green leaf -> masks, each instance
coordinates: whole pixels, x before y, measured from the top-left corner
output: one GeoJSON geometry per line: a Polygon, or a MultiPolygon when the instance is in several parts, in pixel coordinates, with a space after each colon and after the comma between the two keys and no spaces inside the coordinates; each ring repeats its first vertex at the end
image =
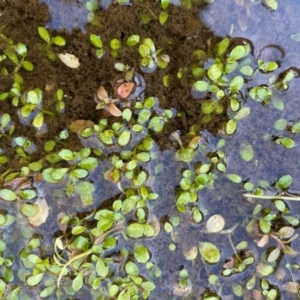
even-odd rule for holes
{"type": "Polygon", "coordinates": [[[11,120],[11,118],[9,114],[4,113],[1,118],[1,127],[3,128],[7,126],[11,120]]]}
{"type": "Polygon", "coordinates": [[[131,134],[130,131],[126,130],[124,130],[120,135],[118,138],[118,144],[121,146],[125,146],[129,143],[131,138],[131,134]]]}
{"type": "Polygon", "coordinates": [[[134,256],[136,260],[140,263],[145,263],[150,259],[150,255],[148,251],[147,247],[141,244],[135,244],[134,249],[134,256]]]}
{"type": "Polygon", "coordinates": [[[76,158],[77,154],[76,152],[73,152],[67,149],[65,149],[61,150],[58,154],[62,159],[69,161],[74,160],[76,158]]]}
{"type": "Polygon", "coordinates": [[[270,8],[274,10],[275,10],[279,7],[278,6],[277,0],[265,0],[265,1],[269,8],[270,8]]]}
{"type": "Polygon", "coordinates": [[[144,232],[144,226],[142,224],[136,223],[132,223],[127,227],[126,232],[126,234],[130,237],[135,238],[139,238],[143,236],[144,232]]]}
{"type": "Polygon", "coordinates": [[[82,271],[80,272],[79,272],[77,276],[75,278],[72,283],[72,287],[75,291],[79,291],[82,287],[83,283],[83,271],[82,271]]]}
{"type": "Polygon", "coordinates": [[[295,141],[294,143],[293,139],[285,137],[281,138],[276,139],[276,143],[282,145],[287,148],[293,148],[295,145],[295,141]]]}
{"type": "Polygon", "coordinates": [[[225,130],[226,134],[231,135],[232,135],[236,132],[237,128],[237,123],[235,119],[231,119],[233,120],[230,120],[226,123],[225,128],[225,130]]]}
{"type": "Polygon", "coordinates": [[[279,119],[275,122],[274,127],[275,129],[279,131],[281,131],[285,130],[288,123],[289,122],[285,119],[279,119]]]}
{"type": "Polygon", "coordinates": [[[100,59],[100,57],[101,59],[104,54],[104,50],[102,49],[98,49],[94,52],[96,53],[96,57],[100,59]]]}
{"type": "Polygon", "coordinates": [[[240,45],[237,46],[230,52],[228,60],[229,62],[233,62],[238,60],[245,56],[247,53],[247,52],[244,46],[240,45]]]}
{"type": "Polygon", "coordinates": [[[151,52],[149,46],[145,44],[140,44],[139,47],[139,52],[141,56],[141,57],[146,58],[146,57],[150,56],[151,52]]]}
{"type": "Polygon", "coordinates": [[[161,0],[161,6],[163,10],[164,8],[164,10],[168,8],[169,4],[169,0],[161,0]]]}
{"type": "Polygon", "coordinates": [[[121,42],[117,39],[115,38],[110,41],[110,46],[112,50],[119,50],[121,46],[121,42]]]}
{"type": "Polygon", "coordinates": [[[252,145],[250,143],[246,142],[245,142],[241,144],[240,150],[240,154],[241,156],[244,161],[248,161],[252,160],[254,155],[254,151],[252,145]]]}
{"type": "Polygon", "coordinates": [[[3,92],[5,93],[0,93],[0,101],[2,101],[6,99],[9,95],[9,93],[7,92],[3,92]]]}
{"type": "Polygon", "coordinates": [[[152,97],[148,97],[144,102],[144,106],[145,108],[150,109],[154,106],[157,101],[156,98],[152,97]]]}
{"type": "Polygon", "coordinates": [[[58,181],[62,180],[65,175],[66,175],[69,170],[69,168],[56,168],[58,169],[53,168],[51,174],[52,179],[56,181],[58,181]]]}
{"type": "Polygon", "coordinates": [[[105,218],[102,218],[102,219],[98,221],[97,226],[98,229],[103,232],[106,231],[111,228],[113,224],[113,220],[105,218]]]}
{"type": "Polygon", "coordinates": [[[34,119],[32,123],[35,128],[41,128],[43,124],[44,120],[44,117],[43,112],[41,112],[37,114],[34,119]]]}
{"type": "Polygon", "coordinates": [[[147,109],[142,109],[139,114],[138,117],[138,123],[143,124],[148,121],[151,115],[151,111],[147,109]]]}
{"type": "Polygon", "coordinates": [[[103,43],[100,37],[101,36],[94,35],[96,34],[91,34],[90,36],[90,40],[92,44],[98,48],[102,48],[103,47],[103,43]]]}
{"type": "Polygon", "coordinates": [[[225,176],[233,182],[236,183],[241,183],[242,181],[242,179],[239,175],[235,174],[228,174],[225,176]]]}
{"type": "Polygon", "coordinates": [[[13,201],[17,199],[17,195],[12,191],[8,189],[5,188],[0,190],[0,198],[2,198],[4,200],[9,201],[13,201]]]}
{"type": "Polygon", "coordinates": [[[269,222],[261,219],[259,221],[259,227],[262,232],[266,234],[268,234],[270,232],[271,228],[271,226],[269,222]]]}
{"type": "Polygon", "coordinates": [[[98,275],[99,276],[104,278],[108,275],[109,271],[109,267],[105,266],[105,265],[102,259],[99,258],[97,261],[96,267],[96,271],[98,275]]]}
{"type": "Polygon", "coordinates": [[[205,114],[209,114],[213,112],[216,108],[218,104],[212,100],[210,99],[211,100],[207,100],[202,103],[201,107],[201,111],[205,114]]]}
{"type": "Polygon", "coordinates": [[[252,76],[253,74],[253,69],[249,66],[243,66],[240,70],[240,72],[244,75],[248,76],[252,76]]]}
{"type": "Polygon", "coordinates": [[[36,215],[37,213],[37,209],[34,205],[28,204],[23,204],[21,207],[21,211],[24,216],[28,217],[32,217],[36,215]]]}
{"type": "Polygon", "coordinates": [[[229,38],[224,38],[222,41],[217,44],[217,56],[221,56],[222,55],[227,51],[229,44],[229,38]]]}
{"type": "Polygon", "coordinates": [[[78,184],[75,185],[75,192],[77,192],[80,196],[83,203],[83,204],[88,205],[92,204],[93,201],[92,194],[95,190],[95,188],[93,184],[87,181],[83,181],[78,184]]]}
{"type": "Polygon", "coordinates": [[[40,274],[33,275],[28,277],[26,281],[29,286],[34,286],[39,284],[42,279],[44,275],[44,273],[38,273],[40,274]]]}
{"type": "Polygon", "coordinates": [[[74,226],[76,227],[72,228],[72,234],[77,235],[78,235],[82,233],[86,230],[86,227],[84,226],[74,226]]]}
{"type": "Polygon", "coordinates": [[[235,116],[234,119],[237,121],[247,117],[250,113],[251,111],[250,107],[244,107],[240,109],[235,116]]]}
{"type": "Polygon", "coordinates": [[[214,64],[210,66],[207,72],[208,77],[213,81],[214,81],[218,80],[221,76],[223,71],[223,67],[222,64],[214,64]]]}
{"type": "Polygon", "coordinates": [[[266,62],[262,63],[259,67],[259,69],[265,72],[271,72],[277,69],[278,68],[278,64],[275,62],[269,61],[271,62],[266,62]]]}
{"type": "Polygon", "coordinates": [[[169,16],[167,12],[163,11],[161,13],[160,11],[159,17],[159,21],[161,25],[162,25],[167,21],[168,17],[169,16]]]}
{"type": "Polygon", "coordinates": [[[199,251],[201,255],[204,260],[211,264],[215,264],[216,263],[220,260],[221,256],[221,254],[218,248],[213,244],[209,242],[201,242],[199,246],[199,251]]]}
{"type": "Polygon", "coordinates": [[[122,115],[123,119],[127,121],[128,122],[129,122],[132,116],[132,112],[129,108],[125,108],[122,112],[122,115]]]}
{"type": "Polygon", "coordinates": [[[79,165],[80,167],[89,171],[92,170],[97,167],[98,163],[97,159],[92,157],[88,157],[83,159],[82,160],[79,165]]]}
{"type": "Polygon", "coordinates": [[[289,211],[284,201],[282,200],[275,200],[274,203],[275,207],[280,211],[284,213],[288,213],[289,211]]]}
{"type": "Polygon", "coordinates": [[[50,37],[49,32],[43,27],[38,27],[38,32],[40,36],[46,43],[50,43],[51,38],[50,37]]]}
{"type": "Polygon", "coordinates": [[[236,92],[241,90],[244,84],[244,80],[243,77],[239,76],[235,76],[231,81],[229,85],[230,86],[230,90],[236,92]]]}
{"type": "Polygon", "coordinates": [[[87,10],[91,12],[95,11],[98,7],[98,2],[94,0],[90,0],[86,2],[86,6],[87,10]]]}
{"type": "Polygon", "coordinates": [[[143,44],[147,45],[151,50],[153,54],[155,51],[155,46],[153,40],[150,38],[146,38],[143,40],[143,44]]]}
{"type": "Polygon", "coordinates": [[[31,200],[37,197],[37,194],[35,190],[20,190],[19,193],[21,198],[28,200],[31,200]]]}
{"type": "Polygon", "coordinates": [[[144,184],[145,180],[146,182],[147,176],[147,175],[145,171],[141,171],[138,175],[134,177],[132,181],[135,186],[138,186],[144,184]]]}
{"type": "Polygon", "coordinates": [[[281,190],[285,190],[291,185],[293,180],[291,176],[289,175],[285,175],[281,177],[276,183],[276,187],[281,190]]]}
{"type": "Polygon", "coordinates": [[[71,174],[74,177],[78,179],[87,177],[88,175],[88,171],[84,169],[76,169],[72,171],[71,174]]]}
{"type": "Polygon", "coordinates": [[[27,61],[23,61],[22,65],[24,69],[26,69],[28,71],[32,71],[34,68],[33,64],[31,62],[27,61]]]}
{"type": "Polygon", "coordinates": [[[35,104],[35,105],[39,104],[40,101],[39,96],[36,91],[32,90],[30,90],[27,94],[27,103],[35,104]]]}
{"type": "Polygon", "coordinates": [[[129,37],[128,38],[126,42],[127,45],[130,46],[134,46],[138,44],[140,40],[140,36],[138,35],[133,35],[129,37]]]}
{"type": "Polygon", "coordinates": [[[45,298],[52,294],[56,288],[56,284],[52,284],[54,285],[51,285],[42,290],[40,294],[39,294],[41,298],[45,298]]]}
{"type": "Polygon", "coordinates": [[[83,250],[83,251],[86,250],[89,244],[89,239],[86,238],[82,236],[78,236],[71,245],[72,247],[73,248],[83,250]]]}
{"type": "Polygon", "coordinates": [[[64,46],[66,43],[65,39],[60,36],[57,36],[53,38],[52,41],[55,45],[62,46],[64,46]]]}
{"type": "Polygon", "coordinates": [[[193,85],[194,88],[198,91],[203,92],[208,90],[209,85],[206,81],[200,80],[201,81],[196,81],[193,85]]]}
{"type": "Polygon", "coordinates": [[[130,261],[128,262],[127,262],[125,266],[125,270],[127,274],[133,276],[137,276],[139,273],[138,266],[137,268],[136,264],[130,261]]]}
{"type": "Polygon", "coordinates": [[[143,162],[147,162],[149,161],[151,157],[150,153],[146,152],[141,152],[137,154],[136,157],[139,161],[143,162]]]}
{"type": "Polygon", "coordinates": [[[24,57],[27,55],[27,49],[25,45],[21,43],[19,43],[16,45],[16,49],[15,49],[18,54],[24,57]]]}
{"type": "Polygon", "coordinates": [[[49,152],[53,150],[56,145],[56,141],[52,140],[47,141],[44,145],[44,150],[47,152],[49,152]]]}

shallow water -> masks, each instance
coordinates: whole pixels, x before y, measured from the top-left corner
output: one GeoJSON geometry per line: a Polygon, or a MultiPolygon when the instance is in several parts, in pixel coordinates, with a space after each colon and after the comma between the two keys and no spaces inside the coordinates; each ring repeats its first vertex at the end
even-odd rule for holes
{"type": "MultiPolygon", "coordinates": [[[[77,119],[92,120],[96,125],[103,116],[95,108],[94,95],[101,84],[106,84],[121,75],[114,69],[115,62],[122,62],[134,67],[140,73],[138,51],[133,47],[122,47],[117,57],[110,56],[109,41],[113,38],[121,39],[124,43],[130,34],[139,34],[142,38],[149,37],[170,56],[170,65],[165,69],[160,69],[150,74],[143,74],[146,84],[145,98],[152,96],[159,98],[159,106],[165,109],[174,108],[182,116],[169,119],[162,133],[149,132],[156,144],[150,151],[151,161],[139,164],[150,175],[145,185],[160,196],[154,201],[147,201],[146,214],[149,220],[160,224],[160,231],[156,237],[134,239],[119,234],[117,249],[105,251],[105,256],[120,259],[120,249],[127,249],[130,254],[126,261],[135,261],[132,252],[137,242],[145,244],[151,254],[150,260],[161,270],[161,276],[156,278],[143,264],[139,264],[140,274],[155,283],[156,287],[148,299],[208,299],[203,296],[207,288],[223,299],[259,299],[257,294],[268,299],[261,286],[262,277],[282,293],[276,299],[296,299],[296,295],[285,293],[286,284],[293,281],[286,259],[294,266],[294,281],[298,280],[297,267],[299,263],[296,255],[278,257],[272,274],[268,276],[257,275],[254,287],[248,290],[244,287],[252,276],[258,273],[261,261],[268,265],[263,256],[266,249],[270,251],[278,245],[273,237],[265,247],[258,247],[256,243],[262,236],[261,232],[248,233],[245,228],[251,219],[259,220],[261,214],[251,215],[257,202],[277,215],[278,222],[272,225],[273,233],[287,223],[269,200],[256,200],[252,203],[246,200],[244,183],[248,181],[263,189],[266,195],[273,195],[280,191],[274,185],[281,176],[289,174],[293,179],[288,192],[298,193],[297,178],[299,178],[299,134],[273,128],[277,119],[286,119],[289,126],[298,120],[298,77],[292,80],[287,90],[275,90],[270,104],[265,106],[249,98],[250,87],[261,85],[272,85],[279,75],[290,68],[298,72],[299,52],[299,43],[290,37],[300,28],[298,21],[299,4],[295,0],[280,4],[275,12],[268,9],[259,1],[216,1],[211,4],[194,4],[190,10],[177,6],[169,5],[169,18],[163,26],[152,15],[158,16],[161,11],[160,3],[147,2],[130,6],[100,3],[105,9],[96,10],[95,14],[99,17],[99,24],[93,25],[87,22],[87,10],[84,1],[54,1],[44,0],[45,7],[32,0],[28,7],[23,7],[16,1],[0,6],[3,12],[3,22],[9,25],[2,31],[16,42],[26,43],[28,50],[28,58],[36,66],[33,72],[19,71],[24,80],[24,91],[37,87],[43,90],[46,109],[53,111],[54,92],[59,88],[64,89],[65,113],[44,119],[49,128],[47,134],[39,134],[33,127],[20,125],[14,108],[9,98],[3,102],[1,113],[9,113],[16,126],[16,131],[12,136],[26,136],[37,145],[38,150],[22,161],[8,139],[1,138],[2,146],[9,159],[9,163],[0,166],[2,175],[9,168],[16,171],[30,162],[37,161],[46,156],[43,146],[46,141],[57,138],[60,132],[77,119]],[[207,95],[196,99],[191,96],[192,83],[196,80],[188,72],[180,81],[176,76],[179,68],[192,65],[192,52],[196,49],[205,50],[208,42],[214,45],[226,36],[237,42],[250,42],[252,50],[249,55],[253,63],[260,55],[266,61],[276,61],[279,65],[278,69],[269,74],[259,73],[247,80],[241,91],[242,107],[250,107],[250,115],[238,121],[237,131],[231,136],[225,134],[223,128],[226,122],[236,114],[226,106],[223,114],[215,114],[209,123],[202,123],[201,103],[207,99],[207,95]],[[176,207],[176,199],[180,191],[179,186],[183,170],[193,169],[197,162],[208,163],[219,151],[224,151],[227,170],[224,174],[213,168],[214,184],[198,191],[198,202],[187,205],[186,213],[180,213],[176,207]],[[225,230],[239,224],[231,236],[234,246],[243,241],[249,242],[246,250],[238,252],[242,257],[248,250],[255,259],[254,263],[241,273],[226,277],[221,275],[224,263],[234,256],[227,234],[214,234],[205,232],[206,220],[215,213],[225,217],[225,230]],[[68,44],[64,47],[53,46],[54,53],[69,52],[80,58],[81,65],[79,69],[69,69],[57,59],[52,62],[46,57],[42,47],[43,42],[37,33],[37,26],[46,26],[53,36],[62,35],[68,44]],[[176,130],[180,130],[184,147],[191,140],[187,133],[193,124],[199,125],[198,133],[204,136],[193,160],[189,163],[176,160],[174,155],[181,146],[169,136],[176,130]],[[199,242],[211,242],[221,250],[221,260],[211,266],[199,255],[192,260],[187,260],[184,254],[193,247],[199,248],[199,242]],[[91,33],[100,35],[105,45],[105,53],[102,59],[95,58],[95,47],[88,41],[91,33]],[[252,144],[254,155],[250,161],[243,160],[239,152],[244,143],[252,144]],[[177,289],[181,269],[186,269],[188,273],[188,290],[177,289]],[[281,136],[293,138],[295,146],[289,149],[276,144],[275,140],[281,136]],[[164,230],[164,225],[176,216],[181,219],[180,225],[174,226],[171,234],[164,230]],[[197,208],[203,213],[203,221],[198,224],[192,219],[192,208],[197,208]],[[238,174],[243,182],[237,184],[227,179],[226,174],[238,174]],[[170,74],[174,79],[168,88],[162,84],[163,76],[170,74]],[[220,278],[220,284],[210,284],[207,278],[214,273],[220,278]],[[140,19],[141,14],[148,14],[152,19],[148,25],[143,25],[140,19]],[[225,146],[218,148],[218,141],[225,139],[225,146]],[[235,291],[237,283],[242,288],[240,294],[235,291]],[[175,252],[168,249],[171,243],[176,246],[175,252]],[[280,109],[276,108],[276,100],[281,103],[280,109]],[[17,24],[24,24],[30,27],[22,27],[17,24]]],[[[77,192],[66,195],[67,179],[55,185],[36,180],[33,185],[46,200],[50,209],[46,223],[31,229],[20,211],[20,206],[2,201],[1,208],[18,218],[14,224],[3,230],[2,239],[6,242],[9,253],[19,253],[26,245],[31,236],[42,236],[42,246],[32,252],[43,257],[52,257],[54,239],[64,231],[57,223],[57,215],[61,212],[81,218],[94,209],[110,208],[114,200],[125,198],[117,184],[105,179],[105,172],[112,168],[111,157],[123,150],[120,146],[104,146],[104,155],[97,157],[98,165],[86,178],[94,185],[93,205],[84,206],[77,192]]],[[[16,278],[6,282],[9,288],[15,283],[23,287],[20,300],[36,297],[47,284],[46,280],[30,289],[26,285],[25,279],[32,274],[32,267],[17,259],[11,270],[16,278]],[[20,267],[25,273],[24,278],[16,273],[20,267]]],[[[84,287],[74,295],[78,299],[110,299],[97,288],[91,292],[86,281],[84,287]]],[[[70,132],[70,137],[57,146],[57,151],[66,148],[77,152],[82,148],[81,141],[75,133],[70,132]]],[[[298,202],[286,202],[290,210],[289,215],[299,218],[298,202]]],[[[11,80],[2,73],[1,92],[11,89],[11,80]]],[[[143,135],[137,133],[125,150],[132,150],[143,135]]],[[[69,299],[67,295],[55,291],[48,299],[69,299]]],[[[133,184],[123,176],[120,187],[124,189],[133,184]]],[[[121,277],[126,275],[122,265],[115,266],[121,277]]],[[[99,144],[88,141],[85,147],[97,148],[99,144]]],[[[63,285],[66,293],[70,280],[64,277],[63,285]]],[[[298,238],[290,244],[293,249],[297,249],[299,242],[298,238]]],[[[4,62],[5,66],[9,71],[13,70],[13,64],[4,62]]],[[[101,284],[101,288],[106,288],[107,277],[101,284]]],[[[67,167],[65,161],[54,166],[67,167]]],[[[131,222],[136,219],[135,215],[125,220],[131,222]]],[[[1,50],[5,51],[6,44],[2,41],[1,50]]],[[[52,164],[45,162],[43,169],[52,164]]],[[[296,224],[295,233],[299,230],[296,224]]]]}

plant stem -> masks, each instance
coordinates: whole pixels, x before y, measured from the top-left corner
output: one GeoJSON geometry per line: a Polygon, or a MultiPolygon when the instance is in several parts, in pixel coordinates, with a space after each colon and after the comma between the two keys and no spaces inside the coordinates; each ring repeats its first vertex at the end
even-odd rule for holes
{"type": "Polygon", "coordinates": [[[234,252],[236,257],[239,261],[241,264],[242,262],[242,260],[238,254],[235,248],[231,238],[231,233],[228,233],[228,239],[231,246],[234,252]]]}
{"type": "MultiPolygon", "coordinates": [[[[86,257],[91,254],[92,254],[93,250],[93,248],[91,248],[85,252],[82,253],[75,256],[65,264],[64,263],[63,267],[60,272],[57,282],[57,288],[59,288],[61,279],[65,270],[70,264],[76,260],[81,258],[86,257]]],[[[118,223],[117,223],[115,227],[109,230],[101,235],[94,241],[93,246],[99,244],[104,240],[107,235],[111,234],[124,230],[123,221],[122,221],[118,223]]]]}
{"type": "Polygon", "coordinates": [[[270,200],[275,199],[279,199],[293,201],[300,201],[300,197],[281,196],[273,195],[275,196],[264,196],[249,194],[243,194],[244,197],[248,197],[260,199],[268,199],[270,200]]]}

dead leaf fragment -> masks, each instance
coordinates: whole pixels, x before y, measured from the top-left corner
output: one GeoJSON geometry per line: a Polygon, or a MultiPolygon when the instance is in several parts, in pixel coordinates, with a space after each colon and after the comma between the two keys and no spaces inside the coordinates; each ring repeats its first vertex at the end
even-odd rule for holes
{"type": "Polygon", "coordinates": [[[216,214],[212,216],[207,220],[206,227],[206,229],[208,232],[215,233],[222,231],[225,225],[225,221],[223,217],[221,215],[217,214],[216,214]]]}
{"type": "Polygon", "coordinates": [[[107,92],[103,86],[100,86],[97,92],[97,95],[98,99],[102,100],[103,102],[108,103],[108,101],[109,97],[107,92]]]}
{"type": "Polygon", "coordinates": [[[235,0],[235,3],[239,6],[244,6],[244,0],[235,0]]]}
{"type": "Polygon", "coordinates": [[[113,104],[115,103],[109,103],[108,105],[104,107],[105,110],[111,113],[111,115],[116,116],[114,117],[118,117],[122,116],[122,111],[119,110],[118,107],[113,104]]]}
{"type": "Polygon", "coordinates": [[[75,68],[75,69],[79,67],[80,65],[79,59],[74,55],[72,54],[67,53],[63,54],[58,54],[58,58],[67,66],[71,68],[75,68]]]}
{"type": "Polygon", "coordinates": [[[48,218],[49,212],[49,208],[47,203],[45,199],[43,198],[41,198],[36,201],[35,201],[34,205],[37,209],[37,213],[35,216],[27,218],[28,222],[34,226],[39,226],[44,223],[45,223],[47,218],[48,218]]]}
{"type": "Polygon", "coordinates": [[[198,251],[197,247],[193,246],[193,247],[189,249],[185,249],[183,250],[183,254],[187,260],[192,260],[196,259],[197,255],[198,255],[198,251]]]}
{"type": "Polygon", "coordinates": [[[118,88],[117,92],[119,97],[123,99],[125,99],[129,96],[135,85],[133,82],[128,82],[121,84],[118,88]]]}
{"type": "Polygon", "coordinates": [[[265,234],[257,243],[257,246],[260,247],[264,247],[269,241],[269,236],[265,234]]]}
{"type": "Polygon", "coordinates": [[[71,123],[69,127],[70,131],[74,133],[79,133],[77,132],[81,131],[86,128],[92,128],[94,127],[94,123],[92,121],[88,120],[76,120],[71,123]]]}

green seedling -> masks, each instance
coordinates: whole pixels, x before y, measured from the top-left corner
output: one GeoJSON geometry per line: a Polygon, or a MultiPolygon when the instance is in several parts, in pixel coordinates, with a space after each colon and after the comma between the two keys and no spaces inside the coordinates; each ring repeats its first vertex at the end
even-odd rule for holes
{"type": "Polygon", "coordinates": [[[95,52],[97,58],[99,58],[99,59],[103,57],[104,53],[103,47],[103,43],[100,37],[101,36],[98,36],[94,34],[90,34],[90,39],[91,43],[98,49],[95,52]]]}
{"type": "Polygon", "coordinates": [[[162,49],[156,50],[153,40],[150,38],[144,38],[143,43],[139,45],[139,53],[142,58],[141,58],[140,62],[140,66],[143,72],[150,73],[155,71],[157,67],[157,66],[162,69],[166,68],[167,67],[170,60],[169,56],[165,54],[159,54],[164,50],[162,49]]]}
{"type": "Polygon", "coordinates": [[[11,119],[10,115],[5,113],[0,117],[0,138],[2,137],[6,137],[10,139],[11,139],[11,136],[15,130],[15,126],[11,119]]]}
{"type": "Polygon", "coordinates": [[[65,39],[60,36],[51,37],[49,32],[46,28],[42,27],[38,27],[38,32],[39,36],[48,44],[42,49],[46,52],[48,58],[51,60],[55,60],[56,56],[54,52],[52,51],[51,47],[53,44],[59,46],[65,46],[66,42],[65,43],[65,39]]]}
{"type": "Polygon", "coordinates": [[[22,105],[22,106],[19,110],[19,116],[21,120],[22,123],[28,124],[31,122],[34,127],[39,130],[42,131],[46,129],[46,125],[44,123],[44,115],[46,114],[52,116],[55,114],[50,111],[46,110],[42,108],[43,104],[43,99],[42,91],[38,88],[37,88],[25,92],[20,98],[19,101],[22,105]]]}
{"type": "Polygon", "coordinates": [[[56,104],[55,106],[57,113],[64,113],[65,109],[65,104],[63,100],[64,96],[64,93],[62,89],[58,89],[56,92],[55,96],[55,100],[56,104]]]}
{"type": "Polygon", "coordinates": [[[111,40],[110,43],[111,54],[114,58],[115,57],[118,55],[118,51],[120,50],[121,46],[121,41],[119,39],[115,38],[111,40]]]}
{"type": "MultiPolygon", "coordinates": [[[[15,64],[15,68],[13,72],[13,74],[14,74],[18,73],[21,67],[28,71],[33,71],[34,67],[32,63],[30,61],[26,60],[25,60],[27,53],[27,46],[21,43],[17,43],[19,44],[13,45],[13,44],[6,48],[4,52],[6,57],[15,64]]],[[[2,55],[2,60],[6,59],[2,55]]]]}
{"type": "Polygon", "coordinates": [[[86,7],[88,11],[87,20],[94,25],[99,25],[100,21],[99,15],[98,17],[95,13],[95,12],[98,8],[98,4],[97,0],[88,0],[86,3],[86,7]]]}
{"type": "Polygon", "coordinates": [[[71,167],[57,168],[51,167],[43,170],[42,175],[44,180],[50,183],[56,183],[60,182],[65,181],[67,187],[66,191],[67,195],[71,195],[74,191],[79,195],[82,201],[86,205],[90,205],[93,201],[92,195],[95,189],[92,183],[84,179],[88,176],[90,171],[91,171],[97,167],[98,163],[97,159],[93,157],[90,157],[91,153],[91,149],[87,148],[82,148],[79,152],[71,151],[67,149],[63,149],[56,153],[51,154],[47,155],[47,159],[49,162],[56,163],[63,160],[69,163],[71,167]]]}

